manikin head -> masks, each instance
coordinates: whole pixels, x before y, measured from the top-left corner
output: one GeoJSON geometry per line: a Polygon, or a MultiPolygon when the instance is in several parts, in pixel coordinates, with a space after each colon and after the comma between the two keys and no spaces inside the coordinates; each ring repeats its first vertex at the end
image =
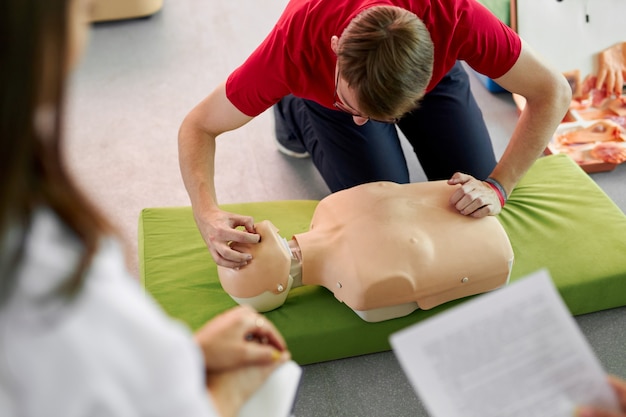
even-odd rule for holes
{"type": "Polygon", "coordinates": [[[265,312],[281,306],[285,302],[287,295],[293,284],[293,279],[290,273],[292,257],[287,241],[278,234],[278,230],[270,221],[266,220],[255,224],[256,232],[260,235],[260,242],[252,244],[233,243],[231,247],[235,250],[251,254],[253,258],[246,266],[235,269],[218,266],[218,275],[223,289],[239,304],[248,304],[260,312],[265,312]]]}

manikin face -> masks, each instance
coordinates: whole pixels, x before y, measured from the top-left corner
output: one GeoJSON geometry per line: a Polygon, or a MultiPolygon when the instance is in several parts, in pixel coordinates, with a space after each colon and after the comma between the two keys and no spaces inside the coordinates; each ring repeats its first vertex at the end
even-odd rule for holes
{"type": "Polygon", "coordinates": [[[218,266],[218,275],[222,286],[227,293],[240,304],[248,304],[260,311],[268,311],[283,304],[292,283],[289,275],[291,264],[291,253],[285,240],[278,233],[278,229],[268,220],[255,224],[255,230],[261,237],[259,243],[251,244],[233,244],[232,248],[241,252],[250,253],[253,257],[249,263],[241,268],[235,269],[218,266]]]}

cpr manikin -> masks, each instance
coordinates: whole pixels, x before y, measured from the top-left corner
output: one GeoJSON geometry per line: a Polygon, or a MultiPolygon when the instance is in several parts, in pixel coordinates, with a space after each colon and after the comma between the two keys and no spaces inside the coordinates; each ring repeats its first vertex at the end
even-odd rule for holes
{"type": "Polygon", "coordinates": [[[250,304],[259,311],[268,311],[283,305],[289,289],[304,285],[316,285],[325,287],[366,321],[381,321],[406,315],[419,308],[428,309],[452,300],[492,290],[507,283],[513,261],[513,252],[506,233],[496,218],[489,216],[478,219],[460,215],[448,202],[452,187],[443,181],[399,185],[389,182],[369,183],[334,193],[320,201],[314,213],[309,231],[297,234],[288,242],[280,236],[276,227],[268,220],[255,224],[256,232],[262,237],[257,244],[232,244],[235,250],[252,254],[253,258],[246,266],[236,269],[217,266],[222,287],[238,304],[250,304]]]}

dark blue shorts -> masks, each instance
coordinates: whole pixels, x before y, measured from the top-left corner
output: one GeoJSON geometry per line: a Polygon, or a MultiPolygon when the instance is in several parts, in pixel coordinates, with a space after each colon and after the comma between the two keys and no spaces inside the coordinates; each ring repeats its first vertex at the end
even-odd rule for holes
{"type": "MultiPolygon", "coordinates": [[[[375,181],[409,182],[408,170],[395,125],[371,121],[361,126],[355,125],[351,115],[324,107],[314,102],[289,95],[274,106],[276,130],[279,141],[289,146],[290,141],[297,148],[304,149],[309,152],[315,165],[329,187],[333,192],[360,184],[375,181]]],[[[480,110],[471,92],[468,75],[458,61],[453,68],[432,91],[425,95],[418,108],[401,119],[397,125],[411,144],[428,180],[448,179],[457,171],[469,174],[480,179],[486,178],[495,166],[496,162],[490,138],[480,110]]]]}

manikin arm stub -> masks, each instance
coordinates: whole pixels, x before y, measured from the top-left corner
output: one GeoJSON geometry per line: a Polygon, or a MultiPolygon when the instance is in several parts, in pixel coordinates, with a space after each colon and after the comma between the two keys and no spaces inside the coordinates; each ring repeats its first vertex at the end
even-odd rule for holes
{"type": "Polygon", "coordinates": [[[261,312],[268,311],[279,307],[285,302],[288,292],[292,287],[301,285],[300,263],[298,259],[293,257],[288,243],[279,235],[276,226],[266,219],[265,221],[255,224],[255,229],[261,237],[259,243],[252,244],[236,243],[231,243],[233,250],[251,254],[253,258],[247,265],[239,268],[229,268],[218,265],[218,275],[223,289],[239,304],[249,305],[261,312]]]}

